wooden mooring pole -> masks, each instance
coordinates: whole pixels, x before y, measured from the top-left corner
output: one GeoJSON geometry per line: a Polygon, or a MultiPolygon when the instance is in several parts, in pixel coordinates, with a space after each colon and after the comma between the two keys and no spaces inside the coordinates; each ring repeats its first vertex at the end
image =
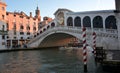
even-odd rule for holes
{"type": "Polygon", "coordinates": [[[84,67],[84,72],[87,72],[87,56],[86,43],[86,28],[84,26],[82,29],[83,35],[82,33],[83,45],[83,55],[84,67]]]}
{"type": "Polygon", "coordinates": [[[93,45],[94,55],[96,58],[96,33],[94,31],[92,35],[93,35],[93,45]]]}

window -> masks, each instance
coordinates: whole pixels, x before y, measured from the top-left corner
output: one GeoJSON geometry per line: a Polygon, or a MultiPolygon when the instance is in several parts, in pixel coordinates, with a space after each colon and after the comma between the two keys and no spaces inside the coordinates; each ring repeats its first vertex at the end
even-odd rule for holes
{"type": "Polygon", "coordinates": [[[23,18],[23,16],[20,16],[20,18],[23,18]]]}
{"type": "Polygon", "coordinates": [[[29,30],[30,30],[30,26],[27,26],[26,29],[29,30]]]}
{"type": "Polygon", "coordinates": [[[6,37],[9,38],[9,36],[6,37]]]}
{"type": "Polygon", "coordinates": [[[16,31],[14,31],[14,35],[16,35],[16,31]]]}
{"type": "Polygon", "coordinates": [[[16,30],[16,23],[14,21],[13,26],[14,24],[13,29],[16,30]]]}
{"type": "Polygon", "coordinates": [[[25,17],[28,19],[30,19],[30,17],[25,17]]]}
{"type": "Polygon", "coordinates": [[[5,9],[3,6],[2,8],[3,12],[5,9]]]}
{"type": "Polygon", "coordinates": [[[16,17],[15,13],[14,16],[15,17],[16,17]]]}
{"type": "Polygon", "coordinates": [[[2,39],[5,39],[5,35],[2,35],[2,39]]]}
{"type": "Polygon", "coordinates": [[[81,27],[81,18],[80,17],[76,17],[74,21],[75,26],[77,27],[81,27]]]}
{"type": "Polygon", "coordinates": [[[21,24],[20,29],[24,29],[24,26],[22,25],[21,24]]]}
{"type": "Polygon", "coordinates": [[[7,30],[8,32],[9,30],[9,26],[8,22],[6,26],[7,30]]]}
{"type": "Polygon", "coordinates": [[[116,20],[115,16],[111,15],[112,16],[108,16],[105,21],[105,25],[106,29],[117,29],[116,20]]]}
{"type": "Polygon", "coordinates": [[[23,37],[21,37],[21,40],[23,40],[23,37]]]}
{"type": "Polygon", "coordinates": [[[2,19],[6,18],[4,17],[6,16],[2,15],[2,19]]]}
{"type": "Polygon", "coordinates": [[[33,27],[33,30],[36,31],[36,27],[33,27]]]}
{"type": "Polygon", "coordinates": [[[30,39],[30,37],[27,37],[27,39],[30,39]]]}
{"type": "Polygon", "coordinates": [[[30,32],[27,32],[27,35],[30,35],[30,32]]]}
{"type": "Polygon", "coordinates": [[[93,28],[103,28],[103,20],[101,16],[96,16],[95,18],[94,16],[93,23],[93,28]]]}
{"type": "Polygon", "coordinates": [[[16,39],[16,37],[13,38],[16,39]]]}
{"type": "Polygon", "coordinates": [[[70,16],[67,20],[67,26],[73,26],[73,18],[71,17],[70,16]]]}
{"type": "Polygon", "coordinates": [[[6,13],[6,15],[9,15],[9,13],[6,13]]]}
{"type": "Polygon", "coordinates": [[[2,29],[4,32],[5,28],[5,27],[6,26],[2,25],[2,29]]]}
{"type": "Polygon", "coordinates": [[[34,17],[33,20],[36,20],[34,17]]]}
{"type": "Polygon", "coordinates": [[[33,36],[36,37],[36,35],[33,36]]]}
{"type": "Polygon", "coordinates": [[[91,27],[91,20],[89,16],[87,16],[83,18],[83,26],[86,27],[91,27]]]}
{"type": "Polygon", "coordinates": [[[39,33],[36,34],[39,35],[39,33]]]}
{"type": "Polygon", "coordinates": [[[24,32],[20,32],[20,35],[24,35],[24,32]]]}
{"type": "Polygon", "coordinates": [[[55,25],[54,21],[52,24],[51,22],[51,26],[54,27],[55,25]]]}

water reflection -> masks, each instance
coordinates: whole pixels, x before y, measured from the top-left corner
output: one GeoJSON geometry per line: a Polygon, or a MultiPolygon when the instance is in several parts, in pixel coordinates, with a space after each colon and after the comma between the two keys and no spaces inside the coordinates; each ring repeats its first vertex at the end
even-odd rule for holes
{"type": "MultiPolygon", "coordinates": [[[[9,53],[1,53],[0,56],[0,73],[83,73],[83,62],[82,58],[83,58],[82,54],[82,50],[81,49],[79,50],[70,50],[62,51],[54,49],[50,49],[50,50],[28,51],[11,52],[9,53]]],[[[88,56],[88,70],[89,72],[87,73],[97,73],[99,72],[96,72],[96,67],[95,67],[93,55],[90,52],[88,56]]],[[[100,72],[99,73],[103,73],[100,69],[100,72]]]]}

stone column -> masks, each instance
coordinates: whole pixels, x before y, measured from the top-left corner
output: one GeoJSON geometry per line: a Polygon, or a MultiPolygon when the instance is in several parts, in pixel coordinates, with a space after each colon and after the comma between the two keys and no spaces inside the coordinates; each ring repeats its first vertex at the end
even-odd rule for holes
{"type": "Polygon", "coordinates": [[[118,35],[119,45],[118,43],[119,47],[119,51],[120,49],[120,11],[119,13],[120,9],[120,0],[115,0],[116,10],[117,10],[115,14],[117,19],[117,23],[118,35]]]}
{"type": "Polygon", "coordinates": [[[105,22],[105,18],[107,17],[103,17],[103,31],[106,31],[105,22]]]}
{"type": "Polygon", "coordinates": [[[119,44],[118,43],[119,48],[118,48],[120,51],[120,13],[116,13],[117,23],[118,34],[118,38],[119,44]]]}
{"type": "Polygon", "coordinates": [[[116,10],[120,11],[120,0],[115,0],[116,10]]]}

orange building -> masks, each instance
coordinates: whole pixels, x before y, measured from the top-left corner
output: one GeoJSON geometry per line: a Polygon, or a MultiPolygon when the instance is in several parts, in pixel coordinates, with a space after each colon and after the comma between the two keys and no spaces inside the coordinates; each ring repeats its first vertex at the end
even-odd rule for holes
{"type": "Polygon", "coordinates": [[[48,25],[48,23],[50,23],[53,19],[49,17],[45,16],[44,18],[43,16],[43,22],[42,20],[39,24],[39,29],[40,29],[46,25],[48,25]]]}
{"type": "Polygon", "coordinates": [[[9,47],[14,47],[18,45],[21,45],[29,41],[32,36],[38,31],[38,24],[39,24],[41,20],[40,11],[38,7],[36,8],[35,12],[35,16],[32,16],[32,14],[30,11],[30,15],[25,14],[23,11],[19,12],[7,12],[6,9],[7,6],[5,2],[0,1],[0,21],[2,21],[6,23],[6,28],[8,32],[8,35],[6,37],[6,42],[7,40],[6,46],[9,47]]]}

